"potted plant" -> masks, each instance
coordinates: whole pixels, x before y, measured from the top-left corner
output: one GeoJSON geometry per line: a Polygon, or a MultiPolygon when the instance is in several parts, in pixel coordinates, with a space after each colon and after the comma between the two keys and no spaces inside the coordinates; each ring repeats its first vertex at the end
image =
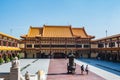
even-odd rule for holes
{"type": "Polygon", "coordinates": [[[4,61],[2,57],[0,57],[0,64],[4,63],[4,61]]]}

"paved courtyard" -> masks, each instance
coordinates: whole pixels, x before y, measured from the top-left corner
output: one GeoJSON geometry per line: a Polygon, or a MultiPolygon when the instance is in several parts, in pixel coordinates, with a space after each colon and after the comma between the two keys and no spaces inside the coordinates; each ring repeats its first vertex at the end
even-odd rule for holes
{"type": "MultiPolygon", "coordinates": [[[[106,70],[104,70],[93,65],[89,64],[89,68],[91,68],[89,70],[94,73],[102,77],[106,80],[120,80],[120,75],[117,75],[113,73],[106,70]]],[[[80,61],[81,60],[75,60],[76,63],[80,65],[80,64],[87,65],[88,65],[88,63],[80,61]]],[[[114,65],[113,64],[113,66],[114,66],[114,65]]],[[[119,68],[119,67],[118,66],[118,68],[119,68]]]]}
{"type": "Polygon", "coordinates": [[[80,67],[78,64],[76,67],[76,73],[74,74],[67,74],[67,64],[68,60],[64,59],[52,59],[51,58],[50,63],[48,74],[47,80],[105,80],[105,79],[101,77],[90,71],[88,75],[87,75],[85,72],[83,76],[81,73],[80,67]]]}
{"type": "MultiPolygon", "coordinates": [[[[30,74],[31,76],[32,74],[31,80],[36,80],[37,76],[36,75],[38,74],[35,74],[39,71],[37,70],[43,70],[45,73],[46,75],[48,72],[49,63],[50,59],[20,59],[20,62],[21,74],[24,76],[27,70],[30,74]]],[[[9,73],[10,72],[11,62],[7,63],[0,65],[0,75],[3,73],[9,73]]]]}
{"type": "Polygon", "coordinates": [[[120,62],[115,62],[102,60],[92,59],[79,58],[81,59],[76,59],[78,60],[86,63],[94,66],[107,71],[115,74],[120,76],[120,62]]]}
{"type": "MultiPolygon", "coordinates": [[[[45,72],[46,76],[46,78],[44,79],[49,80],[120,80],[120,75],[115,74],[106,70],[93,65],[94,64],[89,64],[87,62],[83,61],[77,59],[77,61],[75,58],[75,63],[77,63],[76,69],[76,73],[74,75],[68,74],[67,73],[67,67],[68,59],[21,59],[20,62],[21,74],[24,75],[27,70],[30,74],[31,76],[32,74],[31,80],[37,80],[37,76],[36,74],[38,70],[43,70],[45,72]],[[87,76],[85,72],[84,75],[81,75],[81,72],[80,67],[82,64],[86,65],[88,64],[89,66],[90,71],[88,75],[87,76]]],[[[4,73],[8,73],[10,72],[11,62],[7,63],[5,63],[1,65],[0,66],[0,74],[4,73]]],[[[115,69],[119,70],[119,62],[116,68],[113,67],[115,69]]],[[[109,66],[110,64],[110,63],[108,64],[109,66]]],[[[106,67],[107,65],[107,64],[105,65],[106,67]]],[[[89,59],[88,61],[90,61],[89,59]]],[[[110,65],[112,66],[112,64],[110,65]]]]}

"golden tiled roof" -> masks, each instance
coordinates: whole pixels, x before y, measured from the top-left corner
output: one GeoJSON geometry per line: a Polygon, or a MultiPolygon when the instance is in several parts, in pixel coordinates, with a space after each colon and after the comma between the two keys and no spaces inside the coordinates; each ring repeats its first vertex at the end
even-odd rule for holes
{"type": "Polygon", "coordinates": [[[43,37],[72,37],[72,34],[70,28],[72,27],[68,26],[44,26],[43,31],[43,37]]]}
{"type": "Polygon", "coordinates": [[[75,37],[73,36],[77,37],[86,38],[91,38],[92,36],[87,35],[87,34],[84,29],[85,28],[73,28],[70,26],[55,26],[49,25],[45,25],[42,27],[30,27],[29,31],[27,35],[23,36],[23,37],[27,36],[25,37],[75,37]]]}
{"type": "Polygon", "coordinates": [[[1,32],[0,31],[0,35],[2,35],[6,37],[11,38],[16,40],[20,40],[19,39],[14,37],[7,34],[5,34],[1,32]]]}
{"type": "Polygon", "coordinates": [[[40,33],[41,29],[42,28],[34,27],[30,27],[27,37],[32,37],[39,36],[41,32],[40,33]]]}
{"type": "Polygon", "coordinates": [[[0,46],[0,50],[4,50],[13,51],[20,51],[21,49],[17,47],[10,47],[4,46],[0,46]]]}
{"type": "Polygon", "coordinates": [[[88,38],[88,36],[85,31],[84,28],[72,28],[73,35],[79,37],[84,38],[88,38]]]}

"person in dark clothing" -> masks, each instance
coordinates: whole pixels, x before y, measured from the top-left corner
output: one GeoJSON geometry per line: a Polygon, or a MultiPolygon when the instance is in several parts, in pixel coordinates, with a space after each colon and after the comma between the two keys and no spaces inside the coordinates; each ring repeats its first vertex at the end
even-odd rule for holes
{"type": "Polygon", "coordinates": [[[81,74],[83,74],[84,69],[84,65],[82,65],[81,68],[81,74]]]}
{"type": "Polygon", "coordinates": [[[88,71],[88,65],[86,65],[85,72],[86,70],[86,74],[88,74],[89,69],[88,71]]]}

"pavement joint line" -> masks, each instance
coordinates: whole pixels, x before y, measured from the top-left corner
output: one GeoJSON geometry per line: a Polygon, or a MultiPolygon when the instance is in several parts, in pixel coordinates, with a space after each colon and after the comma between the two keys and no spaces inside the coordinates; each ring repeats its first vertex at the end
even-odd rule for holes
{"type": "Polygon", "coordinates": [[[34,63],[40,59],[37,59],[32,62],[33,63],[34,63]]]}
{"type": "Polygon", "coordinates": [[[22,71],[31,65],[32,64],[27,64],[27,65],[21,68],[20,71],[22,71]]]}
{"type": "Polygon", "coordinates": [[[33,62],[34,63],[40,59],[37,59],[33,61],[32,62],[31,64],[28,64],[20,69],[20,71],[22,71],[29,67],[33,62]]]}

